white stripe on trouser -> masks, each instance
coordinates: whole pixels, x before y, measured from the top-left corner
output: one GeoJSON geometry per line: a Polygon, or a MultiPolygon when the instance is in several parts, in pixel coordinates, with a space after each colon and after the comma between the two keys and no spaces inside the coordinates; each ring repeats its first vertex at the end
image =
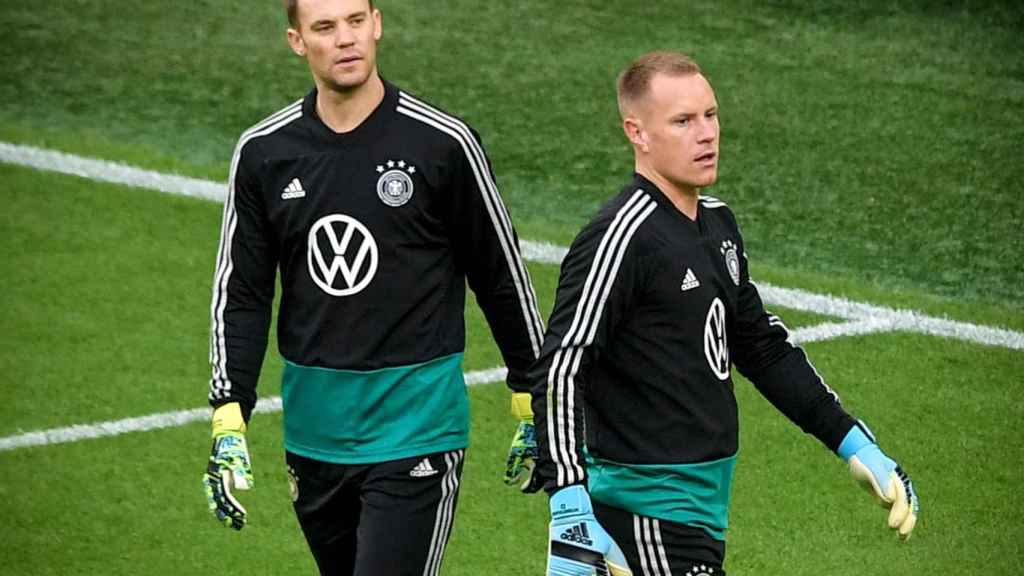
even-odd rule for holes
{"type": "Polygon", "coordinates": [[[653,576],[646,555],[646,551],[643,545],[643,539],[641,529],[641,517],[635,514],[633,515],[634,527],[634,540],[638,554],[640,558],[642,572],[643,576],[653,576]]]}
{"type": "Polygon", "coordinates": [[[670,567],[660,534],[660,525],[658,520],[649,518],[634,514],[634,538],[644,576],[673,576],[670,567]]]}
{"type": "Polygon", "coordinates": [[[463,455],[463,449],[446,453],[444,457],[447,468],[444,475],[441,488],[442,492],[435,519],[435,523],[428,556],[424,568],[423,576],[434,576],[438,574],[446,545],[449,537],[454,515],[454,504],[458,492],[459,482],[458,468],[463,455]]]}
{"type": "Polygon", "coordinates": [[[658,558],[664,569],[664,576],[672,576],[671,569],[666,556],[666,552],[662,542],[659,520],[653,518],[653,531],[655,539],[655,546],[658,552],[658,558]]]}

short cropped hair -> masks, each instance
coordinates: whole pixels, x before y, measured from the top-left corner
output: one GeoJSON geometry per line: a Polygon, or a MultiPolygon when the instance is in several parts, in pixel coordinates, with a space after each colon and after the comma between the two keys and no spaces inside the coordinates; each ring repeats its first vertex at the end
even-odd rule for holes
{"type": "MultiPolygon", "coordinates": [[[[288,20],[291,27],[297,30],[299,28],[299,24],[297,12],[298,6],[298,0],[283,0],[283,3],[286,10],[288,20]]],[[[373,0],[368,0],[370,9],[373,10],[374,6],[373,0]]]]}
{"type": "Polygon", "coordinates": [[[652,78],[659,73],[675,77],[702,74],[702,70],[696,62],[688,56],[677,52],[657,51],[642,55],[631,63],[618,77],[617,84],[617,95],[620,114],[625,119],[629,105],[646,96],[649,90],[652,78]]]}

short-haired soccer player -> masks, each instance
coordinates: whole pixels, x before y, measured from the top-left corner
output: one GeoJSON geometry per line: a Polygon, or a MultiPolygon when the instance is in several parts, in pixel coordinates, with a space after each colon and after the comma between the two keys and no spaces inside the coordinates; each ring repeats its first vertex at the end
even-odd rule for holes
{"type": "Polygon", "coordinates": [[[243,132],[234,152],[213,289],[210,401],[213,407],[213,448],[204,482],[211,508],[222,523],[241,530],[248,518],[236,492],[253,484],[244,432],[256,402],[256,385],[266,347],[277,276],[281,282],[277,343],[285,362],[282,385],[284,444],[295,512],[321,574],[368,576],[436,576],[452,526],[468,434],[468,408],[463,372],[465,286],[468,281],[490,325],[509,370],[508,384],[519,391],[528,391],[526,371],[539,352],[543,330],[529,276],[523,264],[514,231],[477,134],[462,121],[383,80],[377,71],[376,48],[382,34],[382,13],[368,0],[286,0],[290,49],[307,61],[315,86],[305,97],[243,132]]]}
{"type": "Polygon", "coordinates": [[[723,574],[727,517],[739,428],[731,372],[734,364],[778,410],[849,463],[851,473],[891,509],[887,522],[903,539],[911,535],[919,503],[907,474],[880,450],[867,427],[847,413],[800,349],[790,344],[783,321],[766,311],[748,272],[744,243],[733,214],[724,201],[700,193],[716,181],[719,156],[719,116],[714,91],[696,63],[680,53],[650,53],[633,62],[619,77],[618,96],[623,128],[635,152],[635,176],[576,237],[562,266],[556,299],[540,358],[530,372],[539,457],[531,487],[542,485],[550,495],[551,515],[548,575],[583,575],[599,573],[626,574],[693,576],[723,574]]]}

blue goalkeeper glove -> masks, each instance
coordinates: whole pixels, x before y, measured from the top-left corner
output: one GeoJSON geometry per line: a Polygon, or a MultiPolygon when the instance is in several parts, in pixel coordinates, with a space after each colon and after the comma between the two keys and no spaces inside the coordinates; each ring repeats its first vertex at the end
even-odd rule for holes
{"type": "Polygon", "coordinates": [[[245,526],[247,510],[234,498],[233,490],[247,490],[254,486],[254,482],[245,435],[246,428],[238,403],[228,403],[214,410],[213,423],[213,445],[203,482],[209,508],[221,523],[236,530],[240,530],[245,526]]]}
{"type": "Polygon", "coordinates": [[[540,483],[534,474],[535,464],[537,456],[537,447],[532,409],[530,405],[531,397],[529,393],[514,393],[512,397],[511,409],[513,414],[519,421],[516,431],[511,444],[504,477],[505,484],[509,485],[518,484],[521,491],[525,493],[532,493],[538,491],[540,487],[540,483]]]}
{"type": "Polygon", "coordinates": [[[550,497],[551,520],[549,531],[549,543],[547,576],[594,576],[599,575],[622,576],[633,576],[620,548],[597,521],[593,513],[590,497],[585,488],[579,484],[561,489],[550,497]]]}
{"type": "Polygon", "coordinates": [[[869,429],[862,422],[858,422],[847,434],[838,449],[838,455],[848,462],[851,474],[862,487],[874,496],[881,506],[890,510],[888,518],[889,527],[898,531],[899,539],[904,540],[908,539],[916,523],[919,510],[919,502],[911,480],[896,462],[889,458],[881,451],[869,429]]]}

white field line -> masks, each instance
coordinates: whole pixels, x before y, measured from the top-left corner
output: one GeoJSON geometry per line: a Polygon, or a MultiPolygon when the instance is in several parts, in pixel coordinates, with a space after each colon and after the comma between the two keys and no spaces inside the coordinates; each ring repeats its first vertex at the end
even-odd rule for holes
{"type": "MultiPolygon", "coordinates": [[[[210,421],[211,408],[204,407],[192,409],[159,413],[138,417],[36,431],[0,438],[0,452],[22,448],[75,442],[83,440],[114,436],[134,432],[140,432],[182,426],[199,421],[210,421]]],[[[843,323],[828,323],[794,330],[789,334],[792,343],[804,343],[821,341],[851,335],[859,335],[888,329],[889,325],[885,320],[868,319],[843,323]]],[[[465,383],[469,386],[502,381],[507,376],[507,369],[503,367],[464,373],[465,383]]],[[[263,414],[275,413],[282,411],[282,402],[279,396],[260,398],[253,412],[263,414]]]]}
{"type": "Polygon", "coordinates": [[[47,171],[62,173],[100,181],[223,202],[225,198],[226,185],[209,181],[149,171],[118,163],[98,160],[32,147],[0,142],[0,161],[47,171]]]}
{"type": "MultiPolygon", "coordinates": [[[[65,427],[32,432],[0,438],[0,452],[21,448],[75,442],[83,440],[114,436],[132,432],[138,432],[183,426],[198,421],[209,421],[212,414],[210,407],[192,409],[160,413],[111,421],[65,427]]],[[[471,386],[503,380],[508,373],[504,367],[464,373],[466,385],[471,386]]],[[[282,408],[282,402],[279,396],[260,398],[253,412],[264,414],[280,412],[282,408]]]]}
{"type": "MultiPolygon", "coordinates": [[[[845,323],[827,323],[795,330],[790,334],[794,343],[816,342],[840,337],[898,330],[959,339],[986,345],[1024,350],[1024,333],[931,317],[913,311],[888,308],[805,291],[760,284],[759,291],[766,304],[846,319],[845,323]]],[[[31,147],[0,142],[0,161],[112,183],[223,202],[226,189],[225,184],[149,171],[122,164],[88,158],[31,147]]],[[[209,407],[33,432],[0,439],[0,451],[23,447],[60,443],[177,426],[209,418],[209,407]]],[[[548,264],[560,264],[568,249],[548,243],[521,240],[521,249],[525,260],[548,264]]],[[[505,378],[506,368],[499,367],[465,374],[468,385],[499,381],[505,378]]],[[[278,412],[281,408],[280,397],[259,399],[256,412],[278,412]]]]}
{"type": "MultiPolygon", "coordinates": [[[[212,409],[204,407],[192,409],[159,413],[144,416],[31,432],[0,438],[0,452],[22,448],[75,442],[83,440],[115,436],[132,432],[140,432],[182,426],[199,421],[210,421],[212,409]]],[[[790,340],[794,343],[804,343],[820,341],[851,335],[868,333],[888,329],[889,323],[874,319],[841,323],[827,323],[816,326],[793,330],[790,334],[790,340]]],[[[507,369],[503,367],[463,373],[465,381],[468,386],[503,381],[507,374],[507,369]]],[[[253,412],[263,414],[275,413],[282,411],[282,402],[279,396],[260,398],[253,412]]]]}

